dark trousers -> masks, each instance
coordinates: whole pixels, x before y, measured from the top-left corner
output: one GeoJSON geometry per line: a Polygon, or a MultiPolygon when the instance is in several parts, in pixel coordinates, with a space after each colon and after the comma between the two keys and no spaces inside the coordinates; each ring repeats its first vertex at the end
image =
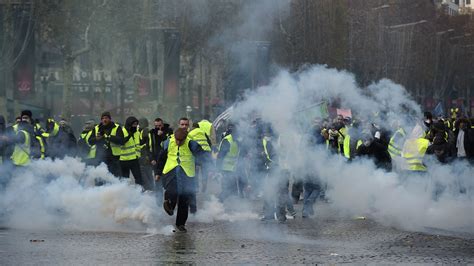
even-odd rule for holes
{"type": "Polygon", "coordinates": [[[103,162],[106,164],[109,171],[111,173],[116,177],[120,177],[122,176],[122,172],[120,164],[119,157],[111,157],[113,158],[108,158],[103,162]]]}
{"type": "Polygon", "coordinates": [[[155,189],[155,183],[152,168],[150,164],[146,160],[140,159],[139,158],[140,170],[142,177],[143,185],[144,189],[150,191],[154,191],[155,189]]]}
{"type": "MultiPolygon", "coordinates": [[[[188,211],[192,193],[190,193],[189,189],[185,189],[187,184],[179,184],[183,186],[178,190],[178,177],[174,174],[165,177],[164,183],[165,187],[164,200],[168,201],[172,209],[178,208],[177,209],[176,226],[185,225],[188,217],[188,211]]],[[[179,180],[183,182],[183,179],[179,180]]],[[[189,178],[188,176],[184,178],[189,178]]]]}
{"type": "Polygon", "coordinates": [[[265,183],[264,194],[264,202],[263,211],[265,219],[273,219],[273,214],[275,213],[278,220],[281,221],[286,221],[286,210],[287,206],[291,206],[289,209],[290,212],[294,212],[293,205],[289,205],[289,172],[285,171],[281,171],[278,175],[272,174],[268,175],[265,183]]]}
{"type": "Polygon", "coordinates": [[[127,178],[129,178],[130,174],[130,172],[132,173],[135,179],[135,183],[141,185],[143,188],[143,182],[138,159],[133,159],[135,160],[124,161],[120,161],[120,164],[122,172],[122,177],[127,178]]]}
{"type": "Polygon", "coordinates": [[[226,171],[222,171],[221,188],[221,192],[219,196],[220,201],[222,202],[227,198],[230,196],[239,196],[242,198],[246,196],[245,193],[246,193],[245,189],[248,185],[244,178],[239,177],[237,173],[236,172],[226,171]]]}
{"type": "Polygon", "coordinates": [[[291,194],[292,199],[295,204],[299,202],[300,196],[303,191],[303,181],[301,180],[295,180],[292,185],[291,194]]]}

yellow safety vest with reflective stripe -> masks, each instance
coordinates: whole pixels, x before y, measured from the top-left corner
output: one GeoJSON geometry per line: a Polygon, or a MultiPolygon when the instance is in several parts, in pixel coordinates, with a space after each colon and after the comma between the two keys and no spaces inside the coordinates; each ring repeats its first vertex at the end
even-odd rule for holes
{"type": "Polygon", "coordinates": [[[211,147],[209,145],[208,141],[206,137],[206,134],[204,130],[200,128],[195,128],[188,133],[188,137],[195,141],[201,146],[204,151],[211,151],[211,147]]]}
{"type": "Polygon", "coordinates": [[[168,146],[167,159],[163,171],[163,175],[168,173],[178,166],[182,168],[188,177],[195,177],[195,160],[194,156],[189,148],[189,143],[191,139],[187,137],[184,143],[180,146],[177,145],[174,135],[172,135],[169,140],[168,146]]]}
{"type": "Polygon", "coordinates": [[[406,166],[405,170],[416,171],[427,171],[426,167],[423,163],[423,159],[427,149],[429,145],[429,140],[422,138],[406,140],[404,151],[402,152],[402,156],[405,160],[406,166]]]}
{"type": "Polygon", "coordinates": [[[141,157],[141,150],[144,145],[140,145],[142,138],[142,131],[138,129],[134,134],[135,146],[138,159],[139,158],[141,157]]]}
{"type": "MultiPolygon", "coordinates": [[[[140,133],[141,132],[137,131],[133,133],[133,134],[124,145],[121,146],[121,150],[120,161],[128,161],[132,160],[137,159],[140,157],[140,133]]],[[[126,138],[130,135],[129,134],[127,130],[123,129],[125,139],[126,138]]]]}
{"type": "MultiPolygon", "coordinates": [[[[121,145],[113,143],[114,142],[109,142],[112,153],[115,156],[121,156],[121,145]]],[[[114,127],[111,131],[110,136],[116,136],[117,132],[117,130],[119,126],[117,123],[114,123],[114,127]]],[[[99,125],[96,125],[95,127],[95,131],[96,133],[99,132],[99,125]]]]}
{"type": "MultiPolygon", "coordinates": [[[[350,159],[354,156],[351,156],[351,136],[348,134],[347,133],[344,139],[344,156],[348,159],[350,159]]],[[[358,140],[356,144],[355,150],[356,148],[356,151],[358,147],[363,144],[362,140],[358,140]]]]}
{"type": "Polygon", "coordinates": [[[23,130],[21,130],[16,134],[23,133],[25,137],[25,139],[24,143],[19,144],[19,143],[16,144],[14,148],[13,155],[12,153],[11,159],[14,165],[18,166],[22,166],[26,165],[30,163],[30,154],[31,152],[30,147],[31,143],[30,134],[23,130]]]}
{"type": "Polygon", "coordinates": [[[394,134],[391,138],[388,145],[388,151],[392,159],[396,158],[401,156],[402,148],[399,146],[403,144],[399,141],[404,139],[406,135],[405,131],[401,128],[399,128],[394,134]]]}
{"type": "Polygon", "coordinates": [[[237,163],[240,150],[236,142],[233,141],[233,139],[232,135],[227,135],[221,142],[219,146],[219,151],[221,150],[221,146],[224,140],[228,141],[230,145],[230,148],[226,155],[224,156],[222,166],[222,170],[227,171],[235,171],[237,163]]]}
{"type": "MultiPolygon", "coordinates": [[[[45,158],[45,145],[42,137],[40,136],[35,136],[40,146],[40,158],[43,159],[45,158]]],[[[16,124],[12,126],[12,127],[15,133],[17,133],[18,129],[18,124],[16,124]]],[[[38,124],[36,124],[34,125],[35,133],[37,129],[41,129],[41,126],[38,124]]],[[[30,150],[30,157],[31,155],[31,148],[30,150]]],[[[45,134],[44,131],[41,135],[45,134]]],[[[31,143],[31,140],[30,141],[31,143]]]]}
{"type": "Polygon", "coordinates": [[[91,146],[88,141],[92,134],[92,130],[88,131],[90,132],[85,133],[81,133],[81,139],[83,139],[88,146],[89,147],[89,151],[86,157],[87,159],[91,159],[96,157],[96,146],[95,144],[91,146]]]}
{"type": "MultiPolygon", "coordinates": [[[[338,154],[341,153],[341,144],[344,145],[344,141],[345,137],[340,131],[338,131],[337,148],[337,152],[338,154]]],[[[330,140],[328,138],[326,141],[326,147],[329,151],[330,144],[330,140]]]]}
{"type": "Polygon", "coordinates": [[[54,121],[55,120],[49,119],[48,118],[48,122],[50,122],[54,123],[53,129],[51,133],[45,132],[42,133],[41,136],[46,138],[53,137],[57,135],[59,131],[59,124],[54,121]]]}
{"type": "Polygon", "coordinates": [[[208,137],[209,138],[211,138],[212,123],[206,120],[200,120],[202,121],[198,122],[199,128],[201,128],[208,137]]]}
{"type": "Polygon", "coordinates": [[[38,141],[40,145],[40,158],[43,159],[45,158],[45,146],[43,138],[40,136],[36,136],[36,138],[38,141]]]}
{"type": "Polygon", "coordinates": [[[268,161],[272,162],[272,158],[271,160],[269,153],[267,149],[267,144],[268,142],[266,138],[264,137],[262,141],[264,150],[264,152],[268,161]]]}

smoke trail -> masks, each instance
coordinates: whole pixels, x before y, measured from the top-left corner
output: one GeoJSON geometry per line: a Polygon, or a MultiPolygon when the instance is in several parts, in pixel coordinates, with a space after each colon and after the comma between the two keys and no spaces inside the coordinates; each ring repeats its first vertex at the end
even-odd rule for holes
{"type": "Polygon", "coordinates": [[[89,167],[75,158],[67,157],[63,160],[49,160],[35,161],[30,165],[24,168],[19,168],[12,172],[12,177],[4,192],[0,194],[0,207],[4,210],[3,219],[6,226],[18,228],[35,228],[39,229],[56,228],[86,230],[142,230],[146,226],[156,223],[159,216],[157,210],[154,196],[142,193],[140,187],[130,185],[125,181],[120,181],[110,174],[104,164],[97,167],[89,167]],[[107,182],[107,185],[98,187],[94,186],[96,178],[107,182]]]}
{"type": "Polygon", "coordinates": [[[392,225],[411,230],[425,230],[429,227],[455,231],[474,232],[474,203],[472,198],[474,183],[472,178],[473,168],[467,164],[459,163],[443,166],[431,162],[428,166],[429,171],[426,175],[408,176],[394,172],[388,173],[375,167],[372,161],[363,158],[348,164],[342,156],[331,155],[324,149],[315,149],[306,143],[307,133],[312,121],[304,121],[299,118],[301,108],[322,100],[339,103],[342,107],[351,108],[357,119],[367,122],[373,122],[382,128],[389,129],[392,121],[400,121],[405,128],[412,129],[417,119],[421,119],[421,109],[410,96],[403,87],[388,80],[382,80],[365,88],[358,87],[353,75],[344,71],[340,71],[322,66],[314,66],[295,74],[282,71],[274,78],[270,85],[248,92],[244,101],[236,104],[232,119],[239,122],[238,128],[247,128],[250,121],[257,113],[263,121],[271,123],[272,127],[282,139],[281,150],[289,159],[287,163],[294,174],[298,177],[312,176],[328,184],[328,196],[333,202],[333,207],[351,215],[368,215],[387,225],[392,225]]]}

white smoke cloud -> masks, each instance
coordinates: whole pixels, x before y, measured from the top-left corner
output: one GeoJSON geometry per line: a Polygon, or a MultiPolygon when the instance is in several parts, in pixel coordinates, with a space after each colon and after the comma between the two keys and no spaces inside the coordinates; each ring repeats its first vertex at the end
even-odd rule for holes
{"type": "Polygon", "coordinates": [[[143,230],[144,226],[157,222],[159,215],[153,195],[143,194],[140,187],[130,185],[125,181],[121,182],[110,174],[104,164],[97,167],[88,167],[77,159],[67,157],[63,160],[49,160],[35,161],[26,167],[18,169],[12,172],[11,180],[4,192],[0,194],[0,205],[4,212],[5,226],[20,228],[56,228],[86,230],[143,230]],[[100,179],[106,181],[107,185],[95,187],[95,179],[100,179]]]}
{"type": "Polygon", "coordinates": [[[271,123],[272,127],[283,139],[281,146],[282,151],[288,158],[287,164],[297,177],[313,176],[328,184],[328,197],[333,201],[333,207],[350,215],[368,215],[385,224],[397,226],[405,229],[425,231],[429,228],[457,231],[474,232],[474,211],[473,192],[474,182],[472,178],[473,168],[467,164],[438,165],[433,161],[428,165],[429,173],[420,176],[394,172],[388,173],[375,167],[372,161],[364,159],[346,163],[344,157],[329,155],[325,149],[316,149],[305,144],[306,132],[312,122],[299,119],[299,110],[320,101],[337,102],[341,107],[350,108],[358,120],[374,122],[388,130],[392,121],[399,120],[406,129],[413,128],[413,123],[422,118],[421,109],[403,87],[386,79],[372,84],[366,88],[360,88],[351,73],[328,68],[324,66],[314,66],[295,74],[291,74],[283,70],[275,77],[269,85],[247,93],[245,100],[235,105],[232,119],[239,123],[238,128],[247,128],[250,117],[260,116],[263,121],[271,123]],[[439,195],[435,197],[436,190],[439,195]]]}

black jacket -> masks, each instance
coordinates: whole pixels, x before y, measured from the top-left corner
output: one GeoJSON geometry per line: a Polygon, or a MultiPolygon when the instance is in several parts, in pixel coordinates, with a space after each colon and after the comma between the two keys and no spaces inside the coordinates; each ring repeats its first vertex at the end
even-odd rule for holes
{"type": "Polygon", "coordinates": [[[89,140],[89,145],[96,145],[96,158],[99,162],[101,161],[113,159],[119,159],[119,156],[114,156],[109,143],[113,143],[119,145],[124,145],[127,141],[124,137],[122,126],[118,125],[116,136],[111,136],[110,135],[112,130],[115,126],[115,122],[111,122],[110,124],[106,126],[101,123],[98,127],[99,127],[99,132],[96,132],[96,127],[92,130],[92,134],[89,140]],[[96,137],[97,134],[110,136],[110,138],[108,139],[102,138],[98,140],[96,137]]]}

